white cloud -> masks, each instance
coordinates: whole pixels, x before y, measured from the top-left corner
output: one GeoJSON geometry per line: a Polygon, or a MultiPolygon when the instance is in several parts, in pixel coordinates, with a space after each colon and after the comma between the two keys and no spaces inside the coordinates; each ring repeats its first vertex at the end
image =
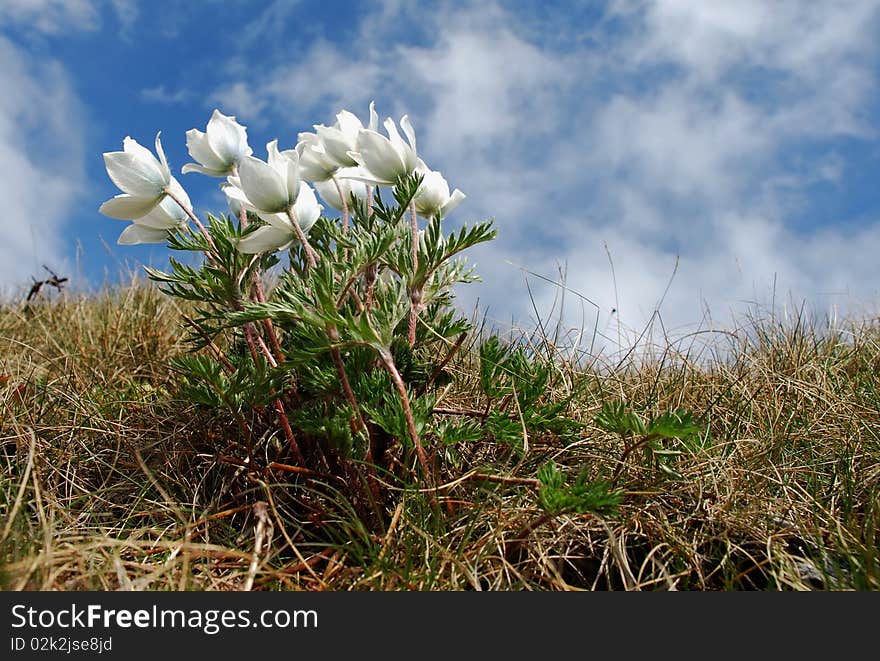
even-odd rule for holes
{"type": "Polygon", "coordinates": [[[14,94],[0,94],[0,162],[5,163],[4,174],[0,179],[0,199],[4,199],[3,216],[3,240],[0,244],[0,282],[7,286],[26,285],[30,276],[42,275],[42,263],[58,270],[62,269],[67,251],[61,233],[62,226],[81,189],[83,178],[83,146],[79,134],[69,128],[78,124],[79,105],[64,68],[52,60],[37,62],[4,38],[0,38],[0,89],[15,90],[14,94]]]}
{"type": "MultiPolygon", "coordinates": [[[[345,103],[363,115],[381,79],[382,72],[375,62],[353,60],[349,53],[333,44],[319,40],[301,57],[294,62],[279,65],[257,78],[235,79],[208,96],[209,104],[217,106],[224,112],[237,115],[244,121],[257,121],[268,112],[289,121],[293,120],[308,121],[311,117],[311,123],[332,123],[331,117],[322,117],[315,114],[321,108],[341,108],[345,103]]],[[[300,126],[299,130],[310,130],[310,125],[300,126]]]]}
{"type": "MultiPolygon", "coordinates": [[[[854,229],[841,218],[826,218],[823,230],[810,229],[794,221],[810,208],[810,185],[844,186],[850,166],[840,140],[875,141],[878,127],[870,109],[877,92],[877,41],[880,0],[691,2],[687,0],[619,0],[592,24],[572,24],[553,41],[534,31],[520,15],[485,2],[418,13],[428,42],[409,41],[396,29],[412,18],[399,2],[384,3],[380,19],[364,17],[357,46],[346,50],[320,40],[295,62],[278,65],[254,85],[234,76],[217,95],[243,114],[245,109],[289,121],[292,108],[307,123],[327,121],[323,115],[344,106],[357,111],[381,89],[395,111],[410,112],[418,134],[420,153],[469,196],[449,222],[495,215],[500,239],[474,252],[486,284],[462,289],[465,306],[479,296],[501,319],[533,315],[524,287],[512,292],[522,274],[508,261],[552,277],[560,264],[567,265],[568,285],[599,304],[599,330],[621,321],[624,328],[640,329],[660,302],[669,328],[697,324],[708,307],[716,321],[752,302],[769,303],[775,281],[779,300],[788,291],[818,302],[847,304],[876,295],[880,280],[867,266],[880,243],[880,216],[854,229]],[[614,263],[615,290],[606,245],[614,263]]],[[[558,292],[533,279],[539,311],[549,311],[558,292]]]]}
{"type": "Polygon", "coordinates": [[[193,96],[192,92],[186,89],[181,89],[174,91],[169,91],[163,83],[157,86],[141,90],[140,95],[145,100],[164,105],[180,105],[188,102],[193,96]]]}
{"type": "Polygon", "coordinates": [[[95,30],[100,24],[100,15],[95,3],[91,0],[4,0],[0,6],[0,25],[11,25],[43,33],[53,34],[68,30],[95,30]]]}

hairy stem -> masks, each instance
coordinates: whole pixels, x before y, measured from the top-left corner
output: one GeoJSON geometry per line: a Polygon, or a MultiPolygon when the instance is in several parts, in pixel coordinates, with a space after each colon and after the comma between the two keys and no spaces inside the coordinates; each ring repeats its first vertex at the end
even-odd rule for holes
{"type": "MultiPolygon", "coordinates": [[[[409,319],[408,336],[408,340],[410,347],[414,346],[416,339],[416,331],[418,311],[421,301],[421,290],[413,285],[410,292],[411,300],[411,305],[409,319]]],[[[413,281],[418,271],[419,262],[418,257],[418,223],[414,199],[410,204],[411,228],[413,272],[413,281]]]]}
{"type": "Polygon", "coordinates": [[[314,250],[311,246],[305,234],[299,224],[292,206],[287,211],[288,217],[299,240],[305,251],[308,267],[313,268],[317,266],[318,257],[314,250]]]}
{"type": "Polygon", "coordinates": [[[425,475],[426,481],[429,487],[433,487],[433,477],[428,460],[427,455],[421,443],[416,427],[406,387],[390,353],[386,351],[381,351],[380,356],[394,383],[400,397],[407,423],[408,431],[416,451],[419,462],[425,475]]]}
{"type": "MultiPolygon", "coordinates": [[[[284,355],[276,332],[271,318],[266,318],[263,323],[277,361],[284,361],[284,355]]],[[[265,303],[265,296],[260,271],[258,267],[254,269],[254,297],[257,303],[265,303]]],[[[247,211],[243,208],[240,209],[240,218],[242,230],[248,226],[247,215],[247,211]]]]}
{"type": "MultiPolygon", "coordinates": [[[[331,324],[326,325],[327,334],[333,345],[331,345],[331,353],[338,377],[346,399],[353,410],[355,415],[359,430],[366,430],[366,424],[362,416],[360,408],[348,378],[339,348],[334,344],[339,341],[340,337],[337,328],[331,324]]],[[[371,456],[367,460],[372,461],[371,456]]]]}
{"type": "Polygon", "coordinates": [[[364,306],[368,311],[372,306],[376,281],[378,274],[378,266],[375,264],[369,264],[365,270],[366,290],[364,306]]]}
{"type": "MultiPolygon", "coordinates": [[[[275,399],[273,404],[282,426],[286,439],[296,459],[303,465],[305,465],[305,460],[295,436],[289,423],[283,404],[280,399],[275,399]]],[[[251,322],[244,325],[246,339],[253,359],[256,364],[259,353],[262,352],[270,364],[275,362],[264,342],[259,338],[251,322]],[[261,351],[256,348],[259,341],[261,351]]]]}
{"type": "Polygon", "coordinates": [[[192,210],[183,203],[181,199],[172,192],[166,189],[165,193],[180,207],[195,224],[208,243],[211,249],[215,254],[219,254],[213,240],[207,230],[192,210]]]}

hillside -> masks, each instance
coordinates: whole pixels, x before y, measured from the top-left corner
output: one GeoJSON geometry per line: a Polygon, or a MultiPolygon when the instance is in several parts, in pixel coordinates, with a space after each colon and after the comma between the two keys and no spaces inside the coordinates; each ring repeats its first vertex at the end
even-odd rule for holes
{"type": "MultiPolygon", "coordinates": [[[[90,296],[41,296],[27,308],[18,302],[0,308],[0,552],[3,588],[9,590],[350,590],[624,590],[877,590],[880,586],[880,334],[874,323],[855,321],[836,331],[804,319],[750,318],[731,333],[715,335],[708,351],[684,342],[616,359],[573,357],[536,333],[509,338],[547,380],[535,407],[557,405],[558,417],[538,423],[517,409],[518,394],[489,406],[481,382],[481,339],[470,335],[451,355],[433,414],[444,434],[425,436],[437,490],[390,484],[378,512],[366,517],[331,479],[297,467],[272,416],[257,406],[243,423],[222,411],[181,398],[181,376],[170,360],[184,352],[180,303],[139,282],[90,296]],[[244,452],[243,429],[254,430],[253,453],[244,452]]],[[[400,440],[388,440],[392,463],[400,440]]]]}

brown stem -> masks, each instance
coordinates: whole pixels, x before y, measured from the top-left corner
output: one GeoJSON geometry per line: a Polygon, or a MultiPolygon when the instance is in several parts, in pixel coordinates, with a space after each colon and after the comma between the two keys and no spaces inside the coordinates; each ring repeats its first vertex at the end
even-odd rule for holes
{"type": "Polygon", "coordinates": [[[659,436],[656,434],[648,434],[635,443],[626,447],[619,460],[610,482],[611,487],[615,486],[620,475],[625,465],[626,460],[631,453],[640,448],[648,444],[659,436]]]}
{"type": "Polygon", "coordinates": [[[408,342],[410,347],[414,346],[416,339],[417,315],[416,304],[412,302],[409,314],[408,335],[408,342]]]}
{"type": "Polygon", "coordinates": [[[225,356],[221,350],[205,331],[190,317],[184,314],[183,317],[184,321],[192,327],[202,338],[215,354],[217,358],[228,372],[233,373],[237,370],[225,356]]]}
{"type": "Polygon", "coordinates": [[[193,212],[193,211],[184,204],[181,199],[169,190],[167,188],[165,192],[180,207],[195,224],[208,243],[211,249],[215,254],[219,254],[213,240],[208,232],[197,216],[193,212]]]}
{"type": "Polygon", "coordinates": [[[308,267],[313,268],[317,266],[318,257],[314,250],[311,246],[305,234],[299,224],[292,206],[287,211],[288,217],[299,240],[305,251],[308,267]]]}
{"type": "Polygon", "coordinates": [[[451,408],[435,407],[433,409],[433,413],[444,415],[458,415],[475,417],[484,419],[488,417],[488,412],[471,409],[461,409],[451,408]]]}
{"type": "MultiPolygon", "coordinates": [[[[263,322],[268,337],[276,356],[277,361],[284,361],[284,355],[271,318],[266,318],[263,322]]],[[[254,268],[254,297],[257,303],[265,303],[265,298],[262,281],[259,268],[254,268]]],[[[248,226],[247,216],[247,211],[242,207],[240,211],[240,218],[242,230],[248,226]]]]}
{"type": "Polygon", "coordinates": [[[463,332],[458,337],[446,356],[436,368],[432,372],[420,392],[424,393],[441,373],[459,349],[467,335],[467,333],[463,332]]]}
{"type": "MultiPolygon", "coordinates": [[[[346,399],[352,408],[355,415],[359,430],[366,430],[366,424],[361,413],[360,408],[348,378],[339,348],[334,344],[331,347],[331,353],[338,377],[346,399]]],[[[329,339],[334,343],[339,341],[340,337],[337,328],[331,324],[327,324],[326,329],[329,339]]],[[[368,461],[372,461],[372,457],[368,455],[368,461]]]]}
{"type": "MultiPolygon", "coordinates": [[[[276,399],[273,403],[280,420],[286,439],[295,457],[301,464],[305,465],[305,460],[288,421],[283,404],[280,399],[276,399]]],[[[255,339],[256,332],[252,324],[249,323],[244,325],[246,338],[253,359],[256,364],[258,357],[257,343],[255,339]]],[[[260,340],[261,347],[265,356],[270,363],[274,361],[264,343],[260,340]]]]}
{"type": "Polygon", "coordinates": [[[400,397],[407,423],[408,430],[416,451],[417,456],[420,463],[429,487],[433,487],[433,477],[428,460],[427,456],[419,438],[405,385],[392,357],[387,351],[381,351],[380,356],[394,383],[400,397]]]}
{"type": "Polygon", "coordinates": [[[553,519],[558,515],[545,512],[528,522],[514,535],[505,553],[505,559],[509,561],[513,561],[515,556],[522,548],[527,540],[527,536],[541,526],[553,519]]]}
{"type": "Polygon", "coordinates": [[[378,266],[374,264],[370,264],[365,270],[366,288],[365,300],[364,305],[366,310],[371,309],[378,272],[378,266]]]}

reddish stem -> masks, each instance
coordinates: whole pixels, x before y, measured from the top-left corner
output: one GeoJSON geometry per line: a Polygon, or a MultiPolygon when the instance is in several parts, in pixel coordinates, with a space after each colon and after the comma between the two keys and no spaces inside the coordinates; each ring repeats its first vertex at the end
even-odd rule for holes
{"type": "Polygon", "coordinates": [[[288,217],[297,236],[305,251],[308,267],[313,268],[317,266],[318,257],[314,250],[311,246],[306,236],[298,222],[292,206],[287,211],[288,217]]]}
{"type": "MultiPolygon", "coordinates": [[[[277,361],[284,361],[284,356],[277,334],[271,319],[268,318],[263,321],[266,332],[275,354],[277,361]]],[[[254,269],[255,300],[259,303],[265,303],[265,298],[261,276],[259,268],[254,269]]],[[[242,207],[240,211],[240,218],[242,230],[248,226],[247,216],[247,211],[242,207]]]]}
{"type": "Polygon", "coordinates": [[[425,475],[425,478],[429,486],[433,486],[433,477],[428,460],[427,455],[421,443],[416,427],[405,385],[392,357],[387,351],[382,351],[380,356],[394,383],[400,397],[407,423],[408,431],[416,451],[417,456],[425,475]]]}
{"type": "Polygon", "coordinates": [[[166,189],[165,193],[180,207],[195,224],[208,243],[211,249],[215,254],[219,254],[213,240],[208,232],[197,216],[193,212],[193,211],[184,204],[181,199],[169,190],[166,189]]]}
{"type": "MultiPolygon", "coordinates": [[[[291,428],[285,412],[283,404],[279,398],[274,401],[274,406],[279,417],[285,436],[292,451],[295,457],[301,464],[305,465],[305,460],[291,428]]],[[[246,339],[254,361],[256,364],[258,354],[256,336],[261,346],[262,352],[266,357],[270,364],[275,361],[262,339],[257,336],[252,324],[249,323],[244,325],[246,339]]]]}

